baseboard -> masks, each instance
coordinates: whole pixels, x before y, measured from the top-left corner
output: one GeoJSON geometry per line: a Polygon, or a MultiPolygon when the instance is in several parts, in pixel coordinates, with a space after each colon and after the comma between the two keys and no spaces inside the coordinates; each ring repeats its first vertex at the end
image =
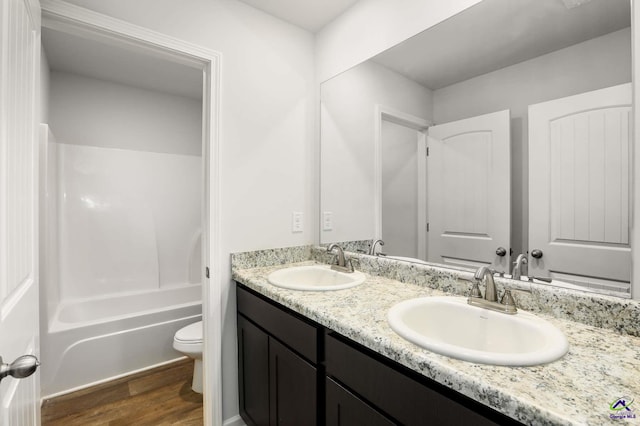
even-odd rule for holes
{"type": "Polygon", "coordinates": [[[223,426],[246,426],[246,424],[239,415],[236,415],[232,417],[223,421],[223,426]]]}

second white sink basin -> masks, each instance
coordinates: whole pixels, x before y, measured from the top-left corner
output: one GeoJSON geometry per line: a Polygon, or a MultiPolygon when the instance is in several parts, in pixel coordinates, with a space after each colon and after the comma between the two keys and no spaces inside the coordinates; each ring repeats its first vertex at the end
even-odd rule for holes
{"type": "Polygon", "coordinates": [[[318,291],[327,291],[344,289],[356,286],[364,282],[366,277],[363,273],[356,271],[349,273],[336,271],[331,269],[330,265],[311,265],[307,266],[303,266],[287,268],[272,272],[267,278],[270,283],[276,286],[295,290],[318,291]]]}
{"type": "Polygon", "coordinates": [[[472,362],[495,365],[526,366],[542,364],[554,361],[562,357],[568,351],[568,342],[563,333],[548,321],[526,312],[518,311],[514,316],[469,305],[465,297],[427,297],[407,300],[392,307],[388,313],[388,320],[392,329],[403,338],[424,348],[440,354],[472,362]]]}

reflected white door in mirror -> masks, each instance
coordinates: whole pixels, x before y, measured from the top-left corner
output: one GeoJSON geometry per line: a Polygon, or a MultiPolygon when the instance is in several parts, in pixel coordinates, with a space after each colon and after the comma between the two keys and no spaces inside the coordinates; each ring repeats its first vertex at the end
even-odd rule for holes
{"type": "Polygon", "coordinates": [[[429,218],[428,261],[453,266],[459,266],[475,268],[485,265],[502,272],[508,272],[510,264],[506,251],[497,248],[510,247],[510,113],[506,110],[430,127],[428,131],[429,154],[427,163],[428,179],[428,212],[429,218]]]}
{"type": "Polygon", "coordinates": [[[579,284],[588,288],[604,289],[625,294],[630,294],[630,273],[631,257],[629,220],[630,210],[629,194],[631,146],[631,102],[632,92],[630,83],[536,104],[529,107],[529,183],[530,187],[529,220],[529,252],[536,250],[529,263],[529,275],[543,276],[579,284]]]}

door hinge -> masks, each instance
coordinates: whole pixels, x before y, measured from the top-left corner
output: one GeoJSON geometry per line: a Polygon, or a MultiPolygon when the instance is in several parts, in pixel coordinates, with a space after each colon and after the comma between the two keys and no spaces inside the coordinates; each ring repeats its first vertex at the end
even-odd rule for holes
{"type": "Polygon", "coordinates": [[[427,232],[431,231],[430,230],[430,225],[428,222],[426,226],[427,232]]]}
{"type": "Polygon", "coordinates": [[[426,147],[426,156],[428,157],[430,154],[430,148],[428,147],[426,147]]]}
{"type": "Polygon", "coordinates": [[[206,267],[205,270],[205,274],[206,278],[210,278],[210,272],[209,267],[206,267]]]}

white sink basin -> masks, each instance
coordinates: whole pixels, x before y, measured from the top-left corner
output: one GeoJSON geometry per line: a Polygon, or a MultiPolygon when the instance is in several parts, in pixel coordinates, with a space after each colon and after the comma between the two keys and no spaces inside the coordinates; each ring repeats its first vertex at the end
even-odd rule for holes
{"type": "Polygon", "coordinates": [[[363,273],[356,271],[350,273],[346,273],[332,270],[329,265],[311,265],[288,268],[272,272],[268,277],[268,281],[273,285],[280,287],[297,290],[314,291],[324,291],[339,290],[354,287],[364,282],[366,278],[363,273]]]}
{"type": "Polygon", "coordinates": [[[462,297],[425,297],[405,301],[395,305],[388,311],[388,320],[392,329],[402,337],[409,341],[433,352],[467,361],[486,364],[516,366],[529,366],[552,362],[562,357],[568,351],[568,343],[564,334],[548,321],[526,312],[519,311],[513,315],[492,311],[467,304],[467,299],[462,297]]]}

